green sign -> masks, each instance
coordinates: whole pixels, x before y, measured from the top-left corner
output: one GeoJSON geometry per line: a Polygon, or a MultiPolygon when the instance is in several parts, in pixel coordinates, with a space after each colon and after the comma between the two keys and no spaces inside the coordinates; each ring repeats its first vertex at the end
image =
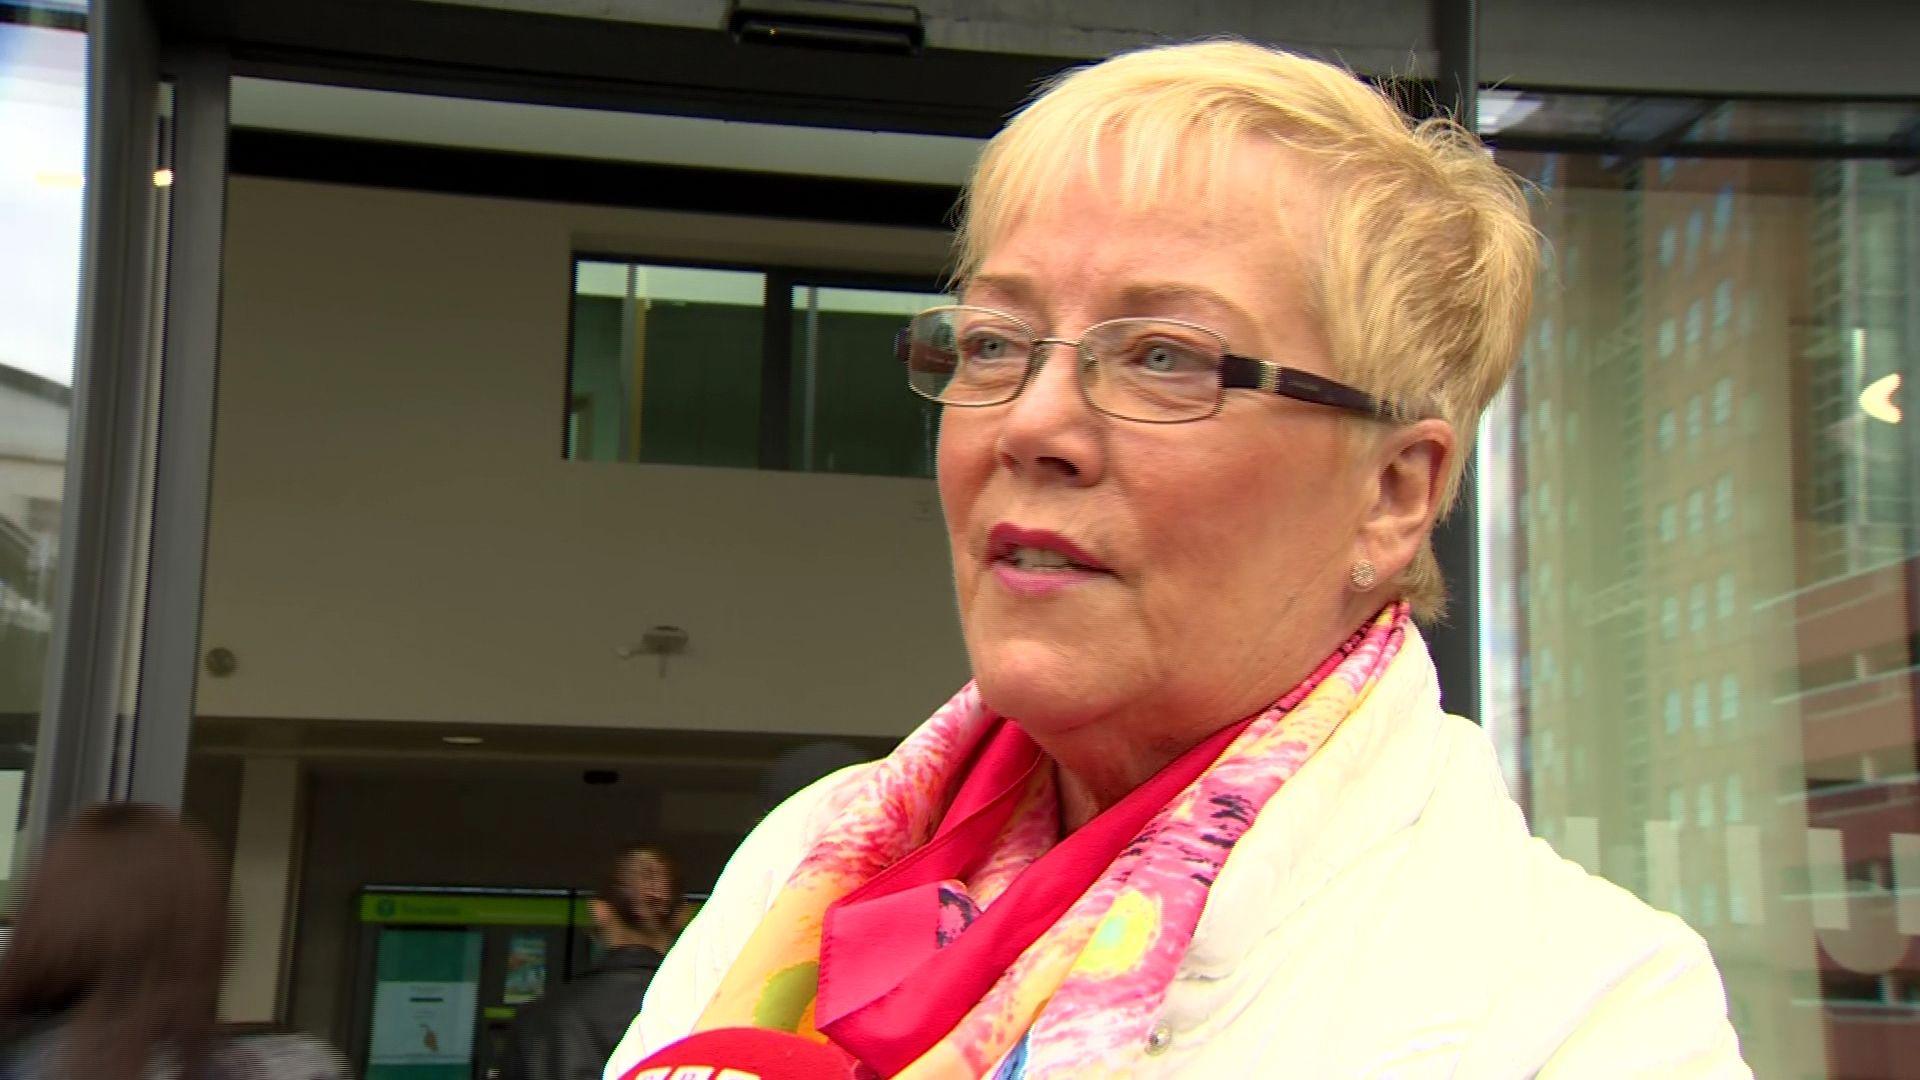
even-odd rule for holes
{"type": "Polygon", "coordinates": [[[505,925],[566,926],[571,913],[569,899],[564,896],[543,896],[370,892],[361,894],[359,918],[366,923],[429,925],[505,925]]]}
{"type": "Polygon", "coordinates": [[[580,928],[592,929],[595,925],[592,914],[591,905],[593,898],[591,893],[579,893],[572,900],[572,926],[580,928]]]}

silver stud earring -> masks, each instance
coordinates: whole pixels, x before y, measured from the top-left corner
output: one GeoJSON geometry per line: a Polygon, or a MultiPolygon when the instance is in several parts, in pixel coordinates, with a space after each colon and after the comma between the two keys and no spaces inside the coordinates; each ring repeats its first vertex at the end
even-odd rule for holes
{"type": "Polygon", "coordinates": [[[1370,561],[1362,559],[1353,565],[1350,571],[1350,579],[1353,587],[1356,591],[1365,592],[1372,589],[1376,583],[1377,575],[1376,567],[1370,561]]]}

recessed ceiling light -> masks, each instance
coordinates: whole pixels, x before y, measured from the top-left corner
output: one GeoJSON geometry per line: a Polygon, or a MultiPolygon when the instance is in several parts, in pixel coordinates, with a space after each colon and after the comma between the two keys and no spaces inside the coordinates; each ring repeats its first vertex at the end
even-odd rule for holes
{"type": "Polygon", "coordinates": [[[463,746],[481,745],[485,741],[483,737],[472,735],[448,735],[442,737],[442,741],[450,745],[463,746]]]}

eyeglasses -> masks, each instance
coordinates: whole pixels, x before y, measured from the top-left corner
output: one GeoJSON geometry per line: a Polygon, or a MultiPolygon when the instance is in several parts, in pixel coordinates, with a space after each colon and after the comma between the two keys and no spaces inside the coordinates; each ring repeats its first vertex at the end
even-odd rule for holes
{"type": "Polygon", "coordinates": [[[907,366],[909,386],[918,395],[944,405],[974,408],[1002,404],[1016,399],[1042,365],[1047,346],[1074,346],[1080,359],[1080,385],[1091,407],[1115,418],[1151,423],[1182,423],[1208,418],[1219,412],[1226,389],[1259,390],[1384,421],[1401,421],[1401,410],[1361,390],[1315,374],[1229,353],[1223,338],[1212,330],[1188,322],[1161,318],[1120,318],[1090,326],[1077,341],[1042,337],[1018,318],[996,310],[967,306],[943,306],[921,312],[896,336],[895,355],[907,366]]]}

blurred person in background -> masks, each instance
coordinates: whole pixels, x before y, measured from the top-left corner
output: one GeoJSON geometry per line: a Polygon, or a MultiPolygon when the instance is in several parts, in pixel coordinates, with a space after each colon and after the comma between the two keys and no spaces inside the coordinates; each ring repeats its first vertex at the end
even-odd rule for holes
{"type": "Polygon", "coordinates": [[[307,1035],[267,1035],[226,1038],[217,1033],[216,1016],[230,927],[224,878],[208,841],[170,812],[146,805],[119,803],[88,807],[53,835],[26,885],[0,966],[0,1076],[13,1080],[341,1080],[348,1072],[340,1053],[307,1035]]]}
{"type": "Polygon", "coordinates": [[[598,886],[590,906],[597,939],[605,951],[591,968],[520,1011],[510,1031],[503,1080],[599,1080],[610,1054],[638,1011],[654,975],[683,923],[680,879],[675,863],[661,851],[643,846],[620,855],[598,886]]]}

